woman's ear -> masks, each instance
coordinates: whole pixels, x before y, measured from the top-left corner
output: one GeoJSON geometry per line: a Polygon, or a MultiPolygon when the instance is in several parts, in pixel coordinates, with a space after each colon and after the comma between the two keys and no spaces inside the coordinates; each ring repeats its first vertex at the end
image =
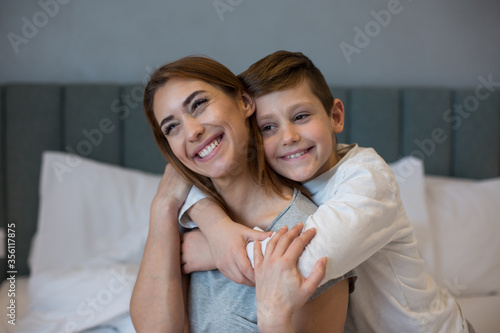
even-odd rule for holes
{"type": "Polygon", "coordinates": [[[342,132],[344,127],[344,106],[341,100],[339,99],[334,99],[333,104],[331,111],[330,117],[332,122],[333,128],[335,134],[338,134],[342,132]]]}
{"type": "Polygon", "coordinates": [[[241,99],[244,113],[245,117],[248,118],[255,112],[256,108],[255,100],[254,99],[249,93],[245,91],[241,91],[240,94],[241,99]]]}

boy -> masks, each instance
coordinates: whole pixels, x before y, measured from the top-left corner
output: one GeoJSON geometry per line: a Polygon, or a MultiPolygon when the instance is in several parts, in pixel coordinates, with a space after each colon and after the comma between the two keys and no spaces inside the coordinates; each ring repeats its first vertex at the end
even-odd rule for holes
{"type": "MultiPolygon", "coordinates": [[[[328,86],[321,73],[308,58],[299,53],[278,51],[253,64],[240,77],[257,102],[256,120],[262,136],[267,163],[281,176],[300,182],[311,194],[319,209],[305,222],[306,229],[315,227],[317,232],[299,260],[299,268],[304,276],[308,276],[315,262],[322,257],[328,257],[325,281],[342,275],[355,268],[358,276],[355,293],[351,294],[348,314],[345,327],[346,331],[373,332],[469,332],[468,325],[454,299],[445,291],[439,288],[426,272],[425,264],[418,254],[416,240],[400,199],[398,186],[389,167],[373,149],[361,148],[356,145],[337,145],[335,135],[344,129],[344,109],[341,101],[332,97],[328,86]]],[[[249,284],[252,278],[247,259],[240,259],[245,242],[269,236],[251,232],[231,221],[207,200],[202,200],[187,212],[199,226],[208,243],[215,266],[231,279],[249,284]]],[[[196,260],[188,259],[183,271],[215,268],[205,267],[196,260]]],[[[193,195],[186,200],[187,208],[200,198],[193,195]]],[[[188,233],[186,243],[190,242],[188,233]]]]}

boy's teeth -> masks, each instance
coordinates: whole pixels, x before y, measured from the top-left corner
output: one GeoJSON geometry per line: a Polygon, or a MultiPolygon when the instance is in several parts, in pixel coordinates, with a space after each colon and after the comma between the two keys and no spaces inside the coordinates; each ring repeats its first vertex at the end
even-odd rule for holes
{"type": "Polygon", "coordinates": [[[306,153],[306,150],[304,150],[304,151],[290,155],[286,156],[287,159],[292,159],[297,158],[301,156],[306,153]]]}
{"type": "Polygon", "coordinates": [[[211,143],[206,146],[203,150],[198,153],[198,155],[202,158],[203,158],[212,152],[219,144],[221,140],[218,138],[211,143]]]}

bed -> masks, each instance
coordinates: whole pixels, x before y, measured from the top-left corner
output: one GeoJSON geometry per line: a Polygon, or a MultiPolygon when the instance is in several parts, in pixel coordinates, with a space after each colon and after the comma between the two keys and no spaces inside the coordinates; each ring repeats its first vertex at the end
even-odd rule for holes
{"type": "MultiPolygon", "coordinates": [[[[157,148],[142,110],[143,83],[132,85],[106,84],[9,84],[0,87],[0,211],[5,245],[2,259],[0,305],[6,312],[0,324],[0,332],[70,332],[87,330],[94,332],[134,332],[127,311],[147,232],[149,207],[165,163],[157,148]]],[[[498,332],[500,325],[500,171],[500,93],[480,80],[477,87],[461,90],[438,88],[408,88],[332,87],[334,96],[342,99],[346,106],[346,126],[338,141],[374,147],[394,170],[408,215],[414,227],[420,250],[434,279],[457,298],[467,319],[474,325],[478,333],[498,332]]]]}

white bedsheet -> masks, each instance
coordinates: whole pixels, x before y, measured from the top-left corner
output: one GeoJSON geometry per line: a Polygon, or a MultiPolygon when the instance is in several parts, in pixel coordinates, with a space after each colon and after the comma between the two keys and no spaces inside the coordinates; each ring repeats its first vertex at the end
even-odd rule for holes
{"type": "MultiPolygon", "coordinates": [[[[500,295],[479,297],[458,298],[459,303],[465,316],[473,325],[477,333],[498,333],[500,325],[500,295]]],[[[118,315],[106,322],[101,323],[101,326],[97,325],[97,329],[90,331],[94,333],[111,331],[111,327],[113,332],[125,332],[123,333],[134,332],[128,312],[122,315],[118,315]]],[[[21,277],[16,280],[16,322],[19,323],[20,319],[24,317],[28,310],[28,277],[21,277]]],[[[9,303],[8,292],[9,286],[7,281],[3,281],[0,291],[0,307],[5,309],[9,303]]],[[[14,333],[14,329],[17,327],[17,332],[21,332],[22,326],[11,326],[5,319],[0,322],[0,332],[10,333],[14,333]]],[[[42,317],[37,320],[30,320],[24,324],[27,330],[29,325],[39,324],[46,325],[46,321],[42,317]]],[[[36,327],[32,326],[29,331],[23,332],[39,332],[36,327]]],[[[126,305],[128,308],[128,304],[122,303],[115,310],[126,305]]],[[[77,302],[72,302],[73,306],[78,305],[77,302]]],[[[61,315],[56,318],[61,322],[61,315]]],[[[98,318],[96,316],[95,323],[97,323],[98,318]]],[[[109,314],[111,309],[107,309],[109,314]]],[[[99,318],[104,319],[104,315],[99,318]]],[[[125,289],[123,295],[125,297],[125,289]]],[[[51,317],[55,316],[52,313],[51,317]]],[[[82,317],[84,319],[89,317],[82,317]]]]}
{"type": "MultiPolygon", "coordinates": [[[[124,264],[116,264],[102,267],[81,267],[65,270],[53,270],[30,278],[28,283],[16,281],[16,295],[21,301],[17,310],[17,315],[15,327],[7,323],[8,332],[38,332],[43,333],[76,332],[92,328],[99,328],[98,332],[104,332],[108,329],[115,327],[122,333],[135,332],[129,318],[129,304],[138,269],[138,265],[124,264]],[[28,309],[25,307],[28,296],[30,300],[28,309]]],[[[9,301],[7,297],[8,281],[2,288],[2,304],[9,301]]]]}

